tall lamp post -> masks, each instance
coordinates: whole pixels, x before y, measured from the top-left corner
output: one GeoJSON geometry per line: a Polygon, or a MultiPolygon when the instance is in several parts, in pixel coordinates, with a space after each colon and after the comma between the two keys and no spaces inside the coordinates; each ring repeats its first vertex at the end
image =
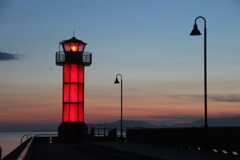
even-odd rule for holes
{"type": "Polygon", "coordinates": [[[205,122],[204,127],[206,128],[208,127],[207,116],[207,36],[206,19],[204,17],[200,16],[198,16],[195,20],[195,24],[194,24],[192,32],[189,34],[192,36],[196,36],[201,35],[200,30],[199,32],[198,27],[196,23],[196,22],[198,18],[202,18],[204,21],[204,98],[205,114],[205,122]]]}
{"type": "Polygon", "coordinates": [[[121,142],[123,138],[123,133],[122,120],[122,110],[123,112],[122,105],[122,75],[121,74],[117,74],[116,76],[116,80],[115,80],[114,84],[119,84],[118,77],[119,75],[121,78],[121,127],[120,128],[121,132],[120,135],[121,133],[120,138],[121,142]]]}

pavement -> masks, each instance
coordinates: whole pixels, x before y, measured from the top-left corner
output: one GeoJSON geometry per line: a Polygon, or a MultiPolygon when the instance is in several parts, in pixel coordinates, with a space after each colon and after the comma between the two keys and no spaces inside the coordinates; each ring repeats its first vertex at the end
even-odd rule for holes
{"type": "MultiPolygon", "coordinates": [[[[221,153],[210,152],[206,153],[205,151],[193,150],[179,147],[175,147],[162,145],[148,144],[127,142],[113,141],[90,141],[92,142],[76,143],[33,143],[34,148],[30,150],[32,157],[29,159],[42,160],[233,160],[240,159],[240,155],[227,154],[221,153]]],[[[17,158],[9,157],[5,160],[12,160],[17,158]]]]}
{"type": "Polygon", "coordinates": [[[81,144],[73,144],[55,143],[51,143],[53,144],[47,143],[49,144],[44,143],[40,143],[35,145],[35,152],[32,159],[37,160],[99,160],[96,157],[88,153],[87,153],[82,149],[81,144]]]}
{"type": "Polygon", "coordinates": [[[193,150],[177,147],[173,147],[161,145],[147,144],[133,143],[129,142],[109,141],[97,141],[93,142],[87,142],[79,144],[74,144],[54,143],[50,144],[42,143],[36,144],[36,149],[34,159],[39,160],[45,160],[49,159],[54,160],[68,160],[66,159],[77,160],[81,159],[88,160],[110,160],[114,159],[115,160],[119,159],[126,160],[137,160],[141,159],[142,160],[146,159],[159,160],[233,160],[240,159],[240,156],[236,155],[210,152],[206,153],[205,151],[193,150]]]}
{"type": "Polygon", "coordinates": [[[163,145],[147,144],[138,143],[124,142],[106,142],[108,141],[103,142],[99,141],[100,142],[91,142],[87,144],[100,148],[104,148],[104,150],[109,150],[107,149],[114,150],[120,152],[122,153],[120,154],[127,154],[134,155],[137,157],[141,157],[141,159],[150,159],[169,160],[233,160],[240,159],[239,155],[228,154],[211,152],[206,153],[205,151],[186,149],[186,148],[167,146],[163,145]]]}

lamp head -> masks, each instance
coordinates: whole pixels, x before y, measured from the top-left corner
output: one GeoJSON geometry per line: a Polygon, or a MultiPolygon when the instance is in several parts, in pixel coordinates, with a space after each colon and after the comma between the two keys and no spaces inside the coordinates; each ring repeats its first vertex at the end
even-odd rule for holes
{"type": "Polygon", "coordinates": [[[193,30],[191,31],[190,35],[193,36],[201,35],[200,30],[199,32],[197,24],[194,24],[193,30]]]}
{"type": "Polygon", "coordinates": [[[85,46],[88,45],[84,42],[75,38],[75,37],[70,38],[72,39],[61,41],[60,44],[62,45],[64,52],[84,52],[85,46]]]}
{"type": "Polygon", "coordinates": [[[116,76],[116,79],[114,83],[115,84],[119,84],[118,78],[116,76]]]}

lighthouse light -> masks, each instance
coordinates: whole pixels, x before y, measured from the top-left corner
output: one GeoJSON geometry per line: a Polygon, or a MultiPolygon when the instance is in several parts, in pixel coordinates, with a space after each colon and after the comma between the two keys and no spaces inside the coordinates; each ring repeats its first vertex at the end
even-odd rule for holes
{"type": "Polygon", "coordinates": [[[72,46],[71,49],[71,51],[76,51],[77,49],[77,47],[76,46],[72,46]]]}
{"type": "Polygon", "coordinates": [[[66,43],[63,45],[64,51],[70,51],[75,52],[79,51],[79,44],[77,43],[66,43]]]}
{"type": "Polygon", "coordinates": [[[78,51],[83,52],[84,50],[85,45],[84,44],[74,43],[67,43],[63,44],[63,47],[64,51],[68,51],[77,52],[78,51]]]}

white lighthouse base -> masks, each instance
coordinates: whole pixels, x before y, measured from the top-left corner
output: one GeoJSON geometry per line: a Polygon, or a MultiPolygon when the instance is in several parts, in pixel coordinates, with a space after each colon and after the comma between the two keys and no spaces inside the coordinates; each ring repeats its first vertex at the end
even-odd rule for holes
{"type": "Polygon", "coordinates": [[[61,143],[77,143],[85,141],[87,138],[88,128],[84,122],[62,122],[58,128],[58,141],[61,143]]]}

